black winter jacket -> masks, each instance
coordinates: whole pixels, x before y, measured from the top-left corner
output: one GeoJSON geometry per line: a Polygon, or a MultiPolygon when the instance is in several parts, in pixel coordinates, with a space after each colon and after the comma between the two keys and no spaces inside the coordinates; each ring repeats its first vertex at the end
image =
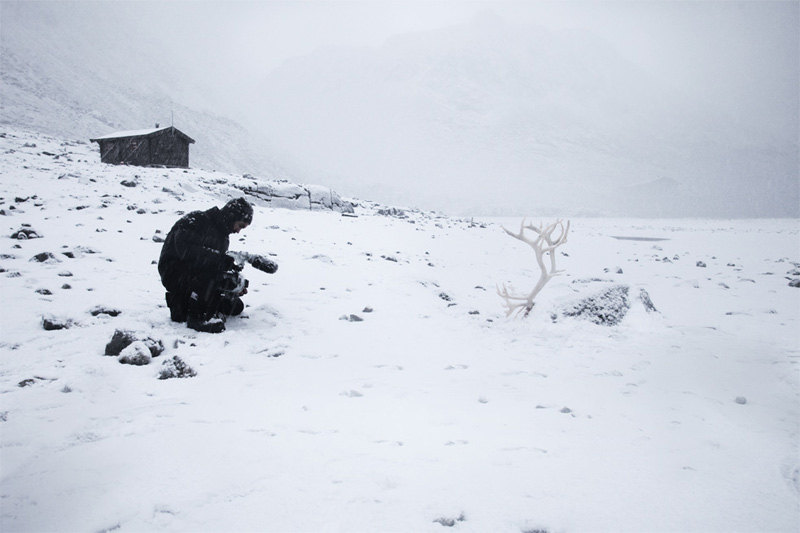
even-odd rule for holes
{"type": "Polygon", "coordinates": [[[184,279],[199,276],[212,278],[223,272],[231,265],[232,261],[226,254],[228,250],[232,223],[219,208],[214,207],[208,210],[191,212],[177,221],[168,234],[163,245],[158,265],[158,269],[163,283],[168,289],[184,279]]]}

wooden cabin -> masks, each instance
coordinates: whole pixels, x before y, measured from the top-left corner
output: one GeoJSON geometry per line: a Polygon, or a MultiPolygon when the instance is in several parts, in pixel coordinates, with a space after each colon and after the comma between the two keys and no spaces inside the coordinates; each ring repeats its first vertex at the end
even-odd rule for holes
{"type": "Polygon", "coordinates": [[[189,144],[196,142],[173,126],[160,128],[156,124],[156,128],[144,130],[118,132],[89,140],[99,144],[102,163],[115,164],[124,164],[138,166],[159,166],[185,168],[189,168],[189,144]]]}

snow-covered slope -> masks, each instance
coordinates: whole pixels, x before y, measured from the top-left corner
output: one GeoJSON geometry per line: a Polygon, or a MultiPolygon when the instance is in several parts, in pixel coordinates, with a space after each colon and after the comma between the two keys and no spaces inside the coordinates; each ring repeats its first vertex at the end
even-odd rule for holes
{"type": "Polygon", "coordinates": [[[197,141],[190,148],[190,163],[192,167],[231,172],[270,174],[276,178],[288,178],[289,173],[270,157],[268,145],[253,140],[252,133],[220,111],[219,99],[195,72],[177,58],[174,49],[183,46],[180,42],[138,31],[134,24],[118,24],[113,15],[145,26],[135,4],[119,4],[107,12],[97,4],[76,2],[3,2],[0,38],[0,124],[72,139],[89,139],[116,132],[172,124],[197,141]]]}
{"type": "Polygon", "coordinates": [[[527,319],[505,319],[494,286],[504,282],[525,293],[539,278],[530,248],[506,236],[499,225],[516,226],[519,220],[464,220],[358,202],[354,213],[273,208],[257,200],[254,223],[232,241],[232,249],[269,254],[281,267],[271,276],[246,268],[251,284],[245,312],[218,335],[196,333],[169,320],[155,266],[162,238],[181,213],[223,204],[247,177],[193,170],[101,166],[93,146],[9,130],[0,139],[0,528],[4,531],[453,531],[544,532],[599,531],[794,531],[800,517],[800,462],[798,458],[800,289],[788,285],[799,277],[798,220],[743,221],[576,219],[556,262],[565,272],[548,283],[527,319]],[[551,313],[595,285],[622,284],[647,290],[658,313],[634,305],[619,325],[608,327],[577,319],[551,320],[551,313]],[[103,353],[117,329],[160,342],[165,350],[147,366],[131,366],[103,353]],[[158,380],[165,363],[177,357],[197,372],[193,378],[158,380]],[[43,318],[65,328],[45,330],[43,318]],[[21,230],[32,239],[11,238],[21,230]]]}

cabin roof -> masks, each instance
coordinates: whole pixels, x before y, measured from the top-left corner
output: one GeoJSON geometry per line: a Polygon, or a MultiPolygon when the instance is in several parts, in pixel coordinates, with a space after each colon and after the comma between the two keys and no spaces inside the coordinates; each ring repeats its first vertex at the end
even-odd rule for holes
{"type": "Polygon", "coordinates": [[[139,137],[148,136],[158,132],[170,129],[175,129],[175,132],[186,138],[189,143],[194,143],[195,141],[183,133],[173,127],[154,128],[138,130],[124,131],[117,132],[90,139],[91,142],[96,142],[102,140],[120,139],[122,138],[139,137]]]}

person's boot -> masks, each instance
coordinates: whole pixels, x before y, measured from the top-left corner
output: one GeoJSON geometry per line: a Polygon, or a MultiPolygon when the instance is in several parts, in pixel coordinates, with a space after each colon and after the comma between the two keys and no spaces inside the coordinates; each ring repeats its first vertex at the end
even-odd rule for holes
{"type": "Polygon", "coordinates": [[[240,315],[243,311],[245,307],[244,303],[241,298],[237,297],[231,299],[226,298],[221,300],[219,307],[219,312],[227,316],[236,316],[240,315]]]}
{"type": "Polygon", "coordinates": [[[187,327],[200,332],[213,333],[220,333],[225,331],[225,323],[223,318],[219,315],[215,315],[208,319],[197,315],[191,314],[187,320],[187,327]]]}

